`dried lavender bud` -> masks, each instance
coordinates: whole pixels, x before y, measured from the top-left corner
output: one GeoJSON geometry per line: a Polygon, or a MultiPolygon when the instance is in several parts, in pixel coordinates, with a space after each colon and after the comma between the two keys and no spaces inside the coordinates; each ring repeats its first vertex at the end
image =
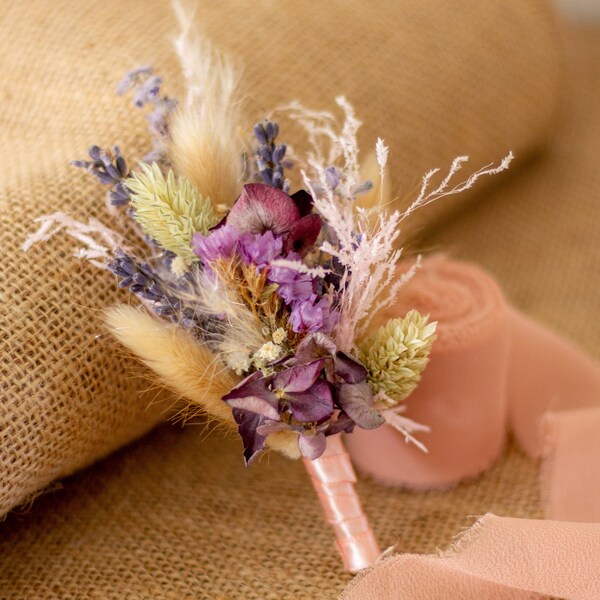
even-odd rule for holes
{"type": "Polygon", "coordinates": [[[254,127],[254,133],[256,138],[260,145],[264,145],[267,144],[267,138],[265,130],[262,124],[256,124],[254,127]]]}
{"type": "Polygon", "coordinates": [[[281,189],[283,187],[284,181],[283,171],[279,166],[274,172],[272,176],[272,182],[271,184],[273,187],[281,189]]]}
{"type": "Polygon", "coordinates": [[[336,167],[332,166],[326,169],[325,174],[327,185],[331,188],[329,189],[335,190],[339,184],[341,179],[341,173],[336,167]]]}
{"type": "Polygon", "coordinates": [[[352,197],[363,194],[373,189],[373,184],[369,179],[358,186],[353,190],[352,191],[352,197]]]}
{"type": "Polygon", "coordinates": [[[143,82],[135,88],[134,95],[134,102],[136,106],[140,108],[149,103],[153,103],[157,100],[162,82],[161,78],[157,76],[150,76],[147,80],[143,82]]]}
{"type": "Polygon", "coordinates": [[[145,80],[148,76],[152,75],[154,69],[150,66],[143,66],[135,69],[126,74],[117,87],[117,94],[121,96],[126,93],[141,81],[145,80]]]}
{"type": "Polygon", "coordinates": [[[273,162],[272,153],[271,149],[268,145],[264,145],[259,147],[257,154],[258,154],[258,158],[268,164],[273,162]]]}
{"type": "Polygon", "coordinates": [[[267,168],[266,168],[260,172],[261,177],[263,181],[266,185],[273,186],[272,175],[271,170],[267,168]]]}
{"type": "Polygon", "coordinates": [[[118,250],[114,259],[108,266],[109,270],[115,274],[120,280],[118,284],[120,288],[129,288],[133,293],[154,304],[153,309],[159,314],[166,316],[175,316],[181,308],[180,302],[167,292],[167,286],[158,275],[154,273],[150,265],[138,261],[121,250],[118,250]]]}
{"type": "Polygon", "coordinates": [[[128,204],[130,200],[130,192],[126,185],[121,181],[113,187],[113,188],[108,194],[109,200],[112,205],[117,206],[123,206],[128,204]]]}
{"type": "Polygon", "coordinates": [[[259,123],[254,126],[254,134],[259,144],[256,153],[256,160],[258,171],[264,183],[271,186],[285,191],[289,191],[289,183],[285,178],[283,169],[291,166],[289,162],[284,160],[287,148],[285,144],[276,145],[275,141],[279,133],[279,128],[278,124],[267,120],[264,125],[259,123]]]}
{"type": "Polygon", "coordinates": [[[284,157],[287,149],[286,144],[276,145],[272,153],[272,157],[271,158],[272,162],[280,164],[284,157]]]}
{"type": "Polygon", "coordinates": [[[279,128],[278,124],[267,120],[265,127],[265,131],[267,138],[267,143],[273,144],[279,132],[279,128]]]}
{"type": "MultiPolygon", "coordinates": [[[[177,289],[167,283],[155,272],[149,264],[141,262],[119,249],[113,261],[108,265],[109,270],[119,278],[119,287],[128,289],[133,293],[148,302],[152,303],[152,308],[157,315],[168,319],[187,329],[211,333],[215,328],[214,318],[199,314],[194,308],[184,306],[180,299],[176,297],[177,289]]],[[[188,279],[183,285],[189,284],[193,279],[188,279]]],[[[190,272],[188,277],[192,277],[190,272]]]]}
{"type": "Polygon", "coordinates": [[[160,95],[162,80],[159,76],[155,75],[152,67],[146,66],[134,70],[127,74],[118,86],[116,91],[120,96],[132,90],[134,103],[139,109],[147,105],[152,106],[152,110],[146,117],[148,124],[148,129],[152,138],[153,149],[144,157],[144,161],[149,163],[164,160],[167,147],[167,140],[169,132],[169,119],[177,105],[177,101],[165,95],[160,95]]]}
{"type": "Polygon", "coordinates": [[[72,161],[72,165],[79,168],[84,168],[92,175],[98,179],[101,184],[112,186],[107,195],[111,204],[118,206],[126,205],[130,199],[130,192],[123,182],[128,178],[129,174],[126,162],[121,153],[119,148],[115,146],[112,150],[104,150],[95,144],[89,149],[88,153],[91,159],[90,161],[72,161]]]}

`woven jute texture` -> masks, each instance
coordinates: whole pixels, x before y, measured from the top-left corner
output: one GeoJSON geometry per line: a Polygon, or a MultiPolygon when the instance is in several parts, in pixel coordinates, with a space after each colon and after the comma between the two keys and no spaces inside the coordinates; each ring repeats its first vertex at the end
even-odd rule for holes
{"type": "MultiPolygon", "coordinates": [[[[0,214],[0,384],[0,516],[42,488],[146,432],[162,418],[170,403],[156,399],[154,391],[141,393],[148,384],[132,375],[133,364],[102,333],[100,310],[128,296],[116,294],[114,279],[72,259],[72,241],[57,238],[25,255],[19,250],[36,216],[62,209],[81,219],[104,211],[103,191],[83,173],[68,166],[70,159],[84,157],[89,144],[117,145],[133,160],[148,150],[144,121],[127,100],[115,98],[113,89],[125,70],[151,61],[164,76],[168,93],[181,92],[171,41],[176,30],[168,3],[161,0],[86,2],[33,0],[3,4],[0,22],[0,96],[2,100],[0,214]]],[[[296,98],[315,108],[332,108],[334,95],[346,93],[366,123],[361,139],[371,145],[378,133],[385,136],[392,149],[390,172],[411,193],[422,172],[459,154],[471,153],[478,164],[500,156],[509,147],[524,154],[540,143],[549,131],[558,100],[561,81],[561,50],[554,16],[544,1],[454,2],[423,0],[317,3],[264,1],[207,3],[200,11],[210,37],[244,64],[245,111],[256,120],[273,107],[296,98]]]]}
{"type": "Polygon", "coordinates": [[[597,26],[572,30],[567,38],[568,60],[565,106],[554,140],[543,156],[531,162],[513,178],[505,179],[489,194],[424,238],[424,248],[450,250],[455,256],[477,261],[498,278],[511,301],[532,316],[569,338],[600,360],[600,171],[597,166],[600,155],[600,111],[597,106],[600,95],[600,30],[597,26]]]}
{"type": "MultiPolygon", "coordinates": [[[[200,428],[188,427],[182,431],[167,425],[80,475],[64,482],[64,489],[38,498],[29,513],[10,513],[0,535],[0,596],[4,599],[65,599],[69,598],[134,599],[242,599],[255,600],[336,598],[352,577],[342,571],[331,529],[324,522],[322,512],[302,463],[271,454],[248,471],[240,464],[240,445],[234,437],[226,439],[215,432],[205,439],[200,428]]],[[[535,466],[516,450],[512,450],[480,480],[449,492],[414,493],[397,491],[361,479],[357,488],[382,547],[395,545],[398,551],[432,552],[448,543],[474,516],[488,511],[516,516],[539,516],[535,466]]]]}

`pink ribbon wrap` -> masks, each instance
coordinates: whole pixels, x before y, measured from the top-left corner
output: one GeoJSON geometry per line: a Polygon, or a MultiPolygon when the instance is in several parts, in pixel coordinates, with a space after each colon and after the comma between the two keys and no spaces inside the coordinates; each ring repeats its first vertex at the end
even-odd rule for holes
{"type": "Polygon", "coordinates": [[[333,528],[336,536],[336,543],[346,570],[352,572],[357,572],[372,565],[381,554],[373,532],[363,511],[361,503],[355,488],[356,477],[348,454],[345,449],[340,434],[327,437],[326,450],[320,458],[313,460],[303,460],[324,511],[325,517],[333,528]]]}
{"type": "Polygon", "coordinates": [[[431,433],[420,438],[430,449],[429,456],[405,442],[400,434],[388,427],[372,431],[359,430],[347,437],[347,446],[359,470],[387,484],[424,488],[446,487],[477,474],[489,466],[499,453],[508,424],[524,451],[532,457],[544,457],[542,488],[547,521],[485,516],[448,551],[436,556],[395,555],[364,572],[343,593],[344,600],[459,598],[467,600],[485,598],[528,598],[548,595],[577,600],[597,600],[600,596],[600,372],[600,366],[576,347],[498,300],[498,289],[489,276],[474,267],[437,257],[429,260],[383,318],[401,316],[412,306],[439,321],[439,335],[421,385],[408,400],[406,416],[431,426],[431,433]]]}
{"type": "Polygon", "coordinates": [[[405,315],[412,307],[438,321],[437,338],[432,348],[431,359],[417,388],[407,400],[406,416],[431,428],[431,433],[419,436],[428,449],[427,455],[412,444],[406,444],[403,436],[389,425],[369,431],[356,428],[346,439],[346,445],[358,470],[385,484],[421,489],[447,487],[463,479],[473,477],[490,467],[502,451],[506,434],[507,404],[505,375],[509,361],[508,307],[498,286],[492,278],[475,266],[435,258],[426,261],[392,306],[379,315],[373,329],[390,319],[405,315]]]}

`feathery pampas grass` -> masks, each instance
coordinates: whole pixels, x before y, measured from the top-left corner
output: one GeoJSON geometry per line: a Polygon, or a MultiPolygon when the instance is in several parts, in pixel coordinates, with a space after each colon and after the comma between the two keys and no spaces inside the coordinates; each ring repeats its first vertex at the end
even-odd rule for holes
{"type": "MultiPolygon", "coordinates": [[[[221,398],[238,383],[238,378],[221,363],[220,359],[207,348],[192,337],[190,333],[178,327],[166,323],[150,315],[146,311],[123,305],[119,305],[108,309],[105,314],[105,321],[112,335],[131,351],[147,366],[155,372],[168,388],[180,395],[193,405],[203,410],[206,414],[233,429],[237,428],[232,416],[231,409],[221,398]]],[[[298,458],[297,437],[292,431],[282,431],[269,437],[267,445],[291,458],[298,458]]]]}
{"type": "Polygon", "coordinates": [[[111,260],[118,249],[127,249],[123,236],[110,229],[96,219],[90,218],[87,223],[81,222],[62,212],[57,212],[52,214],[40,216],[34,220],[40,224],[38,230],[28,236],[22,246],[24,252],[29,251],[33,245],[47,241],[62,231],[77,242],[79,246],[75,248],[73,253],[76,258],[88,261],[97,268],[106,269],[107,263],[111,260]]]}
{"type": "Polygon", "coordinates": [[[170,156],[178,173],[186,177],[200,192],[203,196],[211,199],[215,205],[222,204],[230,205],[238,196],[241,188],[242,170],[242,144],[238,134],[239,110],[235,94],[240,75],[234,66],[205,40],[194,24],[195,11],[188,6],[185,0],[174,0],[173,4],[180,28],[180,34],[174,43],[186,81],[187,93],[186,104],[175,113],[171,126],[170,156]]]}
{"type": "MultiPolygon", "coordinates": [[[[389,150],[382,139],[378,139],[375,148],[375,160],[379,182],[379,201],[376,205],[372,196],[364,207],[354,201],[369,188],[361,178],[357,132],[361,124],[348,101],[342,95],[335,100],[344,113],[344,120],[340,126],[331,113],[310,111],[297,102],[282,108],[305,129],[309,148],[304,159],[300,158],[302,179],[314,200],[314,205],[334,234],[334,242],[326,239],[321,244],[320,249],[338,260],[344,269],[341,282],[340,317],[334,338],[339,349],[352,352],[356,339],[365,336],[372,316],[388,305],[418,267],[418,263],[402,277],[396,278],[396,267],[402,251],[397,244],[400,234],[400,225],[415,210],[443,197],[459,193],[472,187],[481,177],[498,173],[508,168],[513,156],[510,152],[497,166],[489,165],[478,170],[461,183],[453,184],[453,178],[469,157],[458,157],[452,163],[446,175],[438,186],[431,190],[432,178],[440,169],[433,169],[424,176],[419,194],[406,210],[384,213],[378,209],[385,197],[384,184],[389,150]],[[336,165],[338,175],[332,184],[331,165],[336,165]]],[[[369,170],[376,170],[374,162],[369,170]]]]}
{"type": "Polygon", "coordinates": [[[203,408],[209,415],[234,426],[231,410],[220,398],[238,383],[236,377],[220,363],[219,359],[209,350],[195,340],[189,332],[161,321],[144,311],[130,306],[121,305],[107,309],[105,317],[109,329],[113,336],[134,353],[145,364],[156,373],[168,387],[191,402],[203,408]]]}

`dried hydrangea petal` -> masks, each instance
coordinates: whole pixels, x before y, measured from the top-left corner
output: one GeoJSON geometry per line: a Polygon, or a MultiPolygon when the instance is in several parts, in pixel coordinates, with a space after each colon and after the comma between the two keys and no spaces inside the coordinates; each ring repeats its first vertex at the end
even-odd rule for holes
{"type": "Polygon", "coordinates": [[[337,401],[339,405],[358,426],[364,429],[374,429],[382,425],[385,421],[384,417],[375,409],[372,406],[373,397],[369,385],[365,382],[354,384],[341,384],[338,391],[337,401]]]}
{"type": "Polygon", "coordinates": [[[298,439],[298,447],[303,457],[310,460],[314,460],[320,457],[324,453],[326,446],[326,438],[324,434],[320,433],[314,435],[310,433],[302,433],[298,439]]]}
{"type": "Polygon", "coordinates": [[[273,383],[275,388],[284,392],[303,392],[309,389],[315,382],[319,376],[324,366],[324,359],[319,359],[308,364],[289,368],[284,370],[275,376],[273,383]]]}
{"type": "Polygon", "coordinates": [[[227,223],[231,225],[240,231],[254,233],[262,233],[269,230],[278,235],[288,232],[292,226],[300,217],[298,208],[291,198],[282,191],[263,184],[246,184],[243,189],[242,193],[233,206],[227,218],[227,223]]]}
{"type": "Polygon", "coordinates": [[[291,412],[295,419],[303,423],[320,422],[330,417],[333,413],[334,407],[333,398],[329,384],[325,381],[319,378],[310,388],[304,392],[286,394],[286,399],[289,403],[291,412]]]}

